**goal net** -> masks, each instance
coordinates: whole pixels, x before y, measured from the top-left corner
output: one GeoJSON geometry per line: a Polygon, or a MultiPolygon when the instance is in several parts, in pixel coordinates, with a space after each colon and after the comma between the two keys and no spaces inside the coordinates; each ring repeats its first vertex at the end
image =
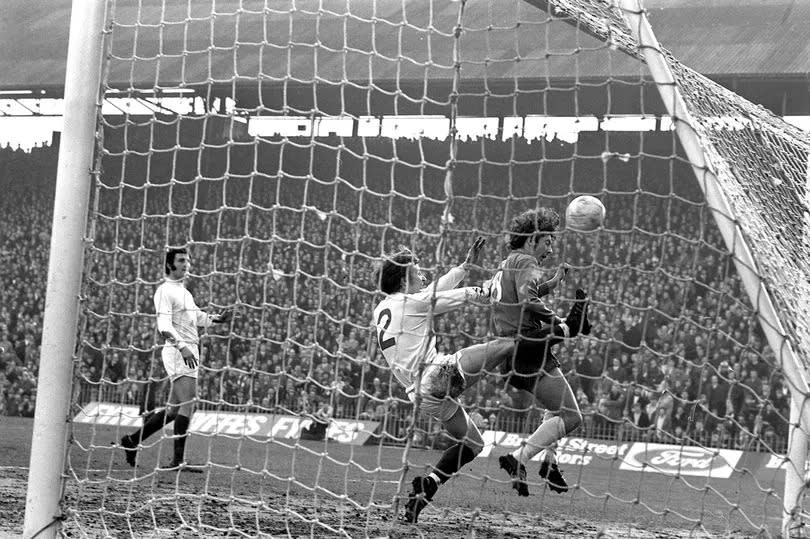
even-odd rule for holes
{"type": "MultiPolygon", "coordinates": [[[[780,315],[779,326],[800,359],[808,350],[808,136],[667,56],[705,155],[734,213],[720,216],[704,199],[705,177],[696,178],[621,12],[603,1],[539,1],[227,1],[110,3],[95,174],[88,231],[63,508],[65,529],[78,536],[112,535],[381,536],[414,533],[399,520],[412,477],[428,472],[449,440],[439,424],[413,407],[378,351],[370,313],[382,296],[374,272],[386,254],[403,244],[414,250],[433,279],[462,261],[475,234],[488,238],[482,270],[471,273],[470,284],[486,279],[505,256],[503,239],[511,218],[525,209],[548,205],[561,213],[575,195],[595,194],[608,209],[604,227],[592,233],[562,232],[554,261],[571,263],[573,273],[548,301],[563,315],[579,286],[592,297],[593,334],[565,344],[558,354],[584,415],[583,425],[560,442],[556,455],[571,489],[553,494],[538,475],[539,461],[528,464],[530,498],[518,498],[496,458],[518,447],[543,419],[543,409],[519,400],[498,369],[465,393],[462,400],[484,434],[485,451],[445,486],[422,514],[417,529],[426,536],[536,536],[775,533],[781,525],[791,383],[784,377],[785,350],[770,347],[716,222],[730,221],[753,254],[755,272],[780,315]],[[203,331],[201,370],[185,459],[199,474],[164,469],[172,457],[172,425],[140,444],[137,468],[127,466],[119,440],[166,403],[167,384],[153,304],[167,247],[187,247],[192,264],[186,285],[204,311],[236,310],[235,320],[203,331]]],[[[434,320],[440,353],[491,339],[491,311],[473,304],[434,320]]]]}

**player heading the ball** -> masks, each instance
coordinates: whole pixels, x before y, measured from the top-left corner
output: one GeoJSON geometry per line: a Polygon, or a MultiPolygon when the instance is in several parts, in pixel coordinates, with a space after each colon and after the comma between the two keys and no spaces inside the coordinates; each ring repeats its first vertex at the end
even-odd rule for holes
{"type": "Polygon", "coordinates": [[[517,343],[513,361],[505,363],[503,371],[509,384],[519,391],[516,400],[519,408],[528,409],[534,399],[546,411],[542,423],[523,445],[511,453],[500,457],[499,464],[513,479],[513,486],[521,496],[529,496],[525,466],[528,461],[545,449],[545,454],[539,472],[553,490],[561,493],[567,491],[567,485],[558,467],[554,448],[557,441],[581,425],[582,417],[575,396],[560,368],[560,364],[552,351],[552,347],[578,335],[590,333],[587,296],[583,290],[577,288],[575,300],[566,319],[560,318],[545,303],[543,298],[554,290],[565,278],[568,272],[568,265],[562,264],[551,279],[545,280],[540,263],[553,255],[560,221],[558,214],[551,208],[524,211],[510,222],[508,246],[511,252],[499,267],[492,286],[493,319],[496,335],[517,338],[517,343]]]}
{"type": "Polygon", "coordinates": [[[388,256],[380,268],[379,287],[388,296],[374,308],[373,321],[377,333],[379,347],[395,378],[404,387],[409,399],[434,418],[442,422],[448,433],[459,442],[445,450],[431,474],[414,478],[404,514],[405,522],[416,523],[420,513],[444,483],[482,451],[484,444],[481,433],[457,400],[464,389],[475,383],[483,373],[490,371],[513,354],[514,339],[497,340],[471,346],[449,355],[438,353],[429,315],[449,312],[459,308],[469,301],[489,302],[489,290],[478,287],[456,288],[466,276],[471,265],[476,265],[486,241],[478,236],[471,247],[463,264],[452,269],[429,286],[419,267],[416,255],[406,248],[388,256]]]}

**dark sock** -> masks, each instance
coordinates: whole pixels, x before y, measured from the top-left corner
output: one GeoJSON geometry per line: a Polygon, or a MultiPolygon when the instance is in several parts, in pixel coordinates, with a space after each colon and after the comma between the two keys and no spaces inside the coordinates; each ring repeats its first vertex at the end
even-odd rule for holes
{"type": "Polygon", "coordinates": [[[140,404],[139,411],[141,415],[154,413],[155,405],[155,396],[160,384],[153,380],[147,383],[146,386],[143,397],[140,404]]]}
{"type": "Polygon", "coordinates": [[[148,438],[156,432],[162,429],[166,423],[170,422],[171,418],[167,420],[165,410],[161,410],[149,415],[145,420],[142,428],[129,435],[129,439],[133,444],[134,447],[143,440],[148,438]]]}
{"type": "Polygon", "coordinates": [[[449,480],[453,475],[465,465],[473,460],[476,454],[471,448],[461,443],[459,443],[446,450],[435,467],[435,472],[439,477],[442,484],[449,480]]]}
{"type": "Polygon", "coordinates": [[[174,440],[174,463],[178,464],[184,461],[184,454],[187,437],[187,432],[190,421],[189,417],[181,415],[178,415],[174,422],[174,434],[177,436],[174,440]]]}

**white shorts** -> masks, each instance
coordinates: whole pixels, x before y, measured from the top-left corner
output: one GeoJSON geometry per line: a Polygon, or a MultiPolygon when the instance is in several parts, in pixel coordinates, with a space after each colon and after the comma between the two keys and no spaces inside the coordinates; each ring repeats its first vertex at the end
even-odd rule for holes
{"type": "MultiPolygon", "coordinates": [[[[435,395],[444,394],[447,390],[447,378],[442,375],[441,367],[451,365],[461,372],[458,363],[460,352],[451,355],[437,354],[433,360],[424,366],[420,383],[418,385],[419,393],[421,397],[420,410],[440,421],[445,422],[452,418],[460,407],[459,402],[447,394],[441,398],[435,395]]],[[[409,399],[415,403],[416,397],[416,383],[407,392],[409,399]]]]}
{"type": "Polygon", "coordinates": [[[197,368],[192,368],[188,367],[179,350],[173,346],[167,345],[163,347],[161,354],[164,367],[170,379],[173,380],[182,376],[188,376],[194,378],[198,378],[199,364],[199,348],[195,345],[188,345],[197,360],[197,368]]]}

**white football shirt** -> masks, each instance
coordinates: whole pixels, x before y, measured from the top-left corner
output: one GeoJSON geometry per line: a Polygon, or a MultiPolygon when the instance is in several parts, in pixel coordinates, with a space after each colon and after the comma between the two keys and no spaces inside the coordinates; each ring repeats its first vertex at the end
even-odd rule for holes
{"type": "Polygon", "coordinates": [[[208,327],[213,323],[210,316],[198,308],[191,294],[185,287],[183,282],[168,278],[157,288],[154,297],[155,310],[157,317],[157,328],[160,333],[165,332],[170,334],[175,342],[166,342],[166,346],[176,346],[182,343],[189,345],[194,350],[198,350],[199,338],[197,326],[208,327]]]}
{"type": "Polygon", "coordinates": [[[429,313],[440,314],[459,308],[468,300],[485,300],[483,289],[475,287],[455,288],[466,276],[466,271],[460,267],[452,269],[433,284],[414,294],[395,293],[380,302],[374,310],[373,321],[376,328],[379,347],[394,376],[408,391],[414,384],[421,358],[426,364],[430,363],[437,355],[435,337],[430,331],[429,313]]]}

